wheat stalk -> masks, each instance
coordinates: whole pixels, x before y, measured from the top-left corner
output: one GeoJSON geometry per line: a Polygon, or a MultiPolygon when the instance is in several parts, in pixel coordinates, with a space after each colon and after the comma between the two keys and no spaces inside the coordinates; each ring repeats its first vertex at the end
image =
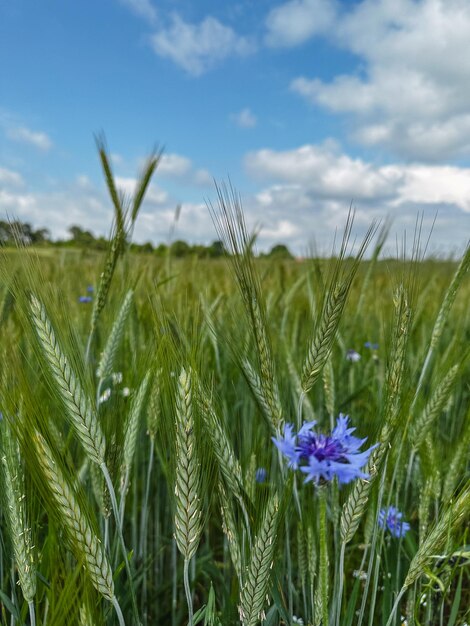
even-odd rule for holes
{"type": "Polygon", "coordinates": [[[24,598],[31,607],[36,591],[36,573],[31,532],[25,509],[25,493],[23,469],[17,442],[14,441],[8,425],[4,423],[2,428],[3,450],[1,461],[3,472],[3,481],[4,491],[3,496],[5,504],[4,511],[7,521],[20,583],[24,598]]]}
{"type": "Polygon", "coordinates": [[[240,604],[239,608],[240,618],[244,626],[255,626],[261,618],[270,576],[270,571],[273,565],[274,553],[277,535],[279,504],[278,496],[274,493],[268,502],[262,523],[253,545],[250,559],[245,576],[245,582],[240,594],[240,604]]]}
{"type": "Polygon", "coordinates": [[[199,491],[200,487],[200,468],[196,450],[192,402],[192,383],[190,374],[183,369],[179,378],[177,400],[176,442],[176,472],[174,493],[176,498],[175,527],[175,537],[178,548],[185,559],[189,560],[196,552],[202,528],[201,521],[202,516],[199,491]]]}
{"type": "Polygon", "coordinates": [[[467,484],[455,501],[451,503],[447,509],[440,517],[434,527],[421,544],[410,564],[408,572],[402,587],[397,597],[388,621],[386,626],[390,626],[394,619],[399,603],[404,594],[409,587],[415,583],[424,572],[426,567],[433,555],[445,545],[450,533],[455,531],[464,521],[468,521],[470,516],[470,484],[467,480],[467,484]]]}
{"type": "Polygon", "coordinates": [[[150,372],[147,372],[137,392],[133,398],[126,425],[124,437],[123,454],[123,461],[121,475],[121,495],[120,512],[121,526],[123,521],[126,494],[128,489],[131,469],[135,453],[140,416],[141,416],[150,380],[150,372]]]}
{"type": "Polygon", "coordinates": [[[89,459],[101,466],[104,462],[105,456],[105,439],[98,421],[91,404],[82,387],[77,377],[73,371],[56,337],[43,305],[33,294],[30,301],[30,307],[33,321],[45,358],[49,365],[57,387],[71,423],[89,459]]]}
{"type": "Polygon", "coordinates": [[[38,460],[58,509],[61,514],[62,522],[70,538],[79,558],[83,560],[91,581],[96,590],[105,598],[111,602],[115,602],[113,577],[111,568],[101,543],[94,532],[87,517],[81,508],[71,486],[66,480],[53,456],[52,452],[42,435],[36,432],[34,439],[38,460]]]}
{"type": "Polygon", "coordinates": [[[448,400],[460,369],[460,364],[456,364],[449,370],[445,376],[436,387],[434,392],[423,411],[414,424],[411,429],[410,436],[410,441],[415,449],[419,448],[432,425],[440,414],[448,400]]]}
{"type": "Polygon", "coordinates": [[[282,419],[282,409],[279,398],[279,394],[271,345],[267,330],[265,306],[261,294],[260,280],[254,266],[252,249],[256,238],[256,234],[249,236],[247,230],[239,197],[233,189],[228,190],[224,185],[221,188],[217,187],[220,215],[216,214],[214,210],[210,207],[216,228],[232,254],[231,261],[248,317],[251,323],[251,329],[254,338],[260,370],[259,380],[262,390],[263,396],[269,407],[274,423],[275,431],[280,424],[282,419]]]}
{"type": "Polygon", "coordinates": [[[240,464],[236,456],[231,443],[216,414],[210,399],[204,389],[199,385],[198,399],[203,417],[206,432],[212,444],[213,450],[218,463],[219,469],[226,483],[232,494],[238,498],[242,498],[243,488],[243,479],[240,464]]]}
{"type": "Polygon", "coordinates": [[[462,475],[462,472],[468,458],[468,451],[470,448],[470,407],[465,416],[464,422],[465,426],[460,438],[459,441],[454,444],[451,462],[449,467],[445,474],[442,495],[444,502],[449,501],[454,490],[458,482],[462,475]]]}
{"type": "Polygon", "coordinates": [[[219,490],[219,500],[221,508],[222,524],[223,531],[227,538],[231,560],[235,570],[237,577],[241,585],[242,577],[242,552],[237,528],[235,520],[235,516],[232,501],[228,496],[223,485],[219,482],[218,488],[219,490]]]}
{"type": "Polygon", "coordinates": [[[400,392],[403,377],[406,349],[411,321],[411,311],[408,303],[406,291],[400,287],[395,299],[396,322],[393,348],[387,375],[386,398],[384,413],[384,421],[379,438],[379,446],[373,450],[364,470],[369,476],[368,480],[361,479],[356,481],[343,507],[340,524],[342,543],[348,543],[352,539],[358,527],[367,504],[372,487],[379,473],[387,451],[395,431],[400,411],[400,392]]]}
{"type": "Polygon", "coordinates": [[[132,304],[134,292],[131,288],[127,293],[122,304],[112,328],[99,362],[97,373],[98,378],[100,381],[111,375],[117,350],[121,341],[126,321],[132,304]]]}
{"type": "Polygon", "coordinates": [[[301,381],[303,392],[306,393],[312,388],[325,364],[332,348],[335,336],[347,298],[349,286],[346,282],[335,285],[334,289],[328,292],[320,323],[310,345],[303,367],[301,381]]]}
{"type": "Polygon", "coordinates": [[[202,529],[202,519],[201,503],[199,494],[201,483],[200,467],[196,450],[192,401],[192,386],[191,375],[183,368],[179,377],[176,407],[176,471],[174,492],[176,501],[175,522],[175,538],[177,546],[184,558],[184,585],[188,605],[189,621],[189,626],[193,626],[193,616],[192,597],[189,585],[188,569],[190,560],[197,550],[202,529]]]}
{"type": "Polygon", "coordinates": [[[428,350],[424,362],[414,396],[412,407],[415,405],[433,356],[435,350],[439,342],[446,323],[451,309],[464,278],[470,267],[470,246],[467,246],[466,250],[446,292],[434,325],[428,350]]]}

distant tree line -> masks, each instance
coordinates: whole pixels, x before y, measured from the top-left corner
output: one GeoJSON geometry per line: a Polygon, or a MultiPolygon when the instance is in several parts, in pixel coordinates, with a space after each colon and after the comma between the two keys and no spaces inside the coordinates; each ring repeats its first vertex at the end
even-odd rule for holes
{"type": "MultiPolygon", "coordinates": [[[[91,232],[76,225],[71,226],[68,230],[71,238],[65,239],[52,240],[50,232],[47,228],[40,228],[36,230],[29,224],[17,220],[10,222],[0,220],[0,246],[16,246],[18,242],[26,246],[49,246],[53,247],[86,249],[102,251],[107,249],[109,242],[104,236],[95,237],[91,232]]],[[[150,241],[142,244],[130,243],[130,250],[137,253],[145,253],[163,257],[169,253],[176,258],[192,257],[203,258],[219,258],[225,254],[225,249],[222,241],[215,241],[207,246],[200,244],[191,245],[182,240],[177,240],[167,244],[161,243],[155,246],[150,241]]],[[[267,254],[263,253],[259,257],[282,259],[292,259],[293,256],[285,244],[276,244],[267,254]]]]}

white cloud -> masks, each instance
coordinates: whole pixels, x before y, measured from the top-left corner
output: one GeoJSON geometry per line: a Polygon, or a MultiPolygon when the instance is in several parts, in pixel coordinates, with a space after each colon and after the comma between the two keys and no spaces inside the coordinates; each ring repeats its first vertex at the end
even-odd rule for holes
{"type": "Polygon", "coordinates": [[[157,16],[157,12],[150,0],[119,0],[120,3],[130,9],[136,15],[143,18],[152,23],[156,20],[157,16]]]}
{"type": "Polygon", "coordinates": [[[249,108],[244,108],[239,112],[231,115],[231,118],[234,123],[241,128],[247,129],[248,128],[254,128],[257,124],[257,118],[249,108]]]}
{"type": "MultiPolygon", "coordinates": [[[[360,159],[354,159],[343,153],[335,143],[330,141],[320,145],[307,145],[288,151],[261,150],[247,154],[245,161],[245,166],[249,174],[260,180],[273,183],[270,192],[284,190],[295,191],[300,197],[306,192],[334,201],[352,200],[358,204],[365,203],[369,205],[373,202],[389,208],[407,203],[434,205],[452,205],[465,212],[470,213],[470,168],[451,166],[408,164],[395,164],[383,166],[377,166],[360,159]]],[[[263,194],[258,197],[263,203],[263,194]]]]}
{"type": "Polygon", "coordinates": [[[411,202],[417,204],[432,204],[436,205],[445,204],[453,205],[470,214],[470,168],[463,168],[448,166],[429,166],[417,165],[407,167],[403,183],[399,191],[399,199],[403,202],[411,202]]]}
{"type": "MultiPolygon", "coordinates": [[[[173,233],[173,240],[183,240],[191,244],[198,243],[209,243],[217,238],[208,209],[205,204],[201,203],[182,202],[179,220],[173,233]]],[[[167,242],[169,233],[174,224],[175,206],[167,205],[154,211],[142,213],[138,218],[135,229],[135,239],[140,242],[151,240],[158,242],[167,242]]]]}
{"type": "MultiPolygon", "coordinates": [[[[168,199],[168,193],[151,182],[147,189],[144,201],[144,204],[161,205],[165,203],[168,199]]],[[[132,197],[136,188],[138,180],[132,177],[126,177],[116,176],[115,179],[116,185],[118,189],[123,191],[126,196],[132,197]]]]}
{"type": "Polygon", "coordinates": [[[52,146],[52,142],[48,135],[43,132],[33,131],[24,126],[17,127],[12,127],[7,129],[6,134],[11,140],[31,145],[43,151],[48,151],[52,146]]]}
{"type": "Polygon", "coordinates": [[[468,109],[470,74],[470,55],[465,54],[470,38],[470,4],[465,0],[363,0],[352,8],[339,13],[329,35],[332,42],[358,56],[358,72],[336,76],[329,82],[315,78],[298,77],[292,81],[291,88],[311,102],[335,113],[347,115],[351,121],[352,135],[359,141],[370,146],[380,145],[405,158],[435,161],[470,154],[470,116],[468,109]]]}
{"type": "Polygon", "coordinates": [[[183,183],[200,186],[206,186],[212,184],[212,177],[208,171],[204,169],[195,169],[193,162],[187,157],[174,153],[164,153],[160,159],[155,176],[170,179],[176,179],[183,183]]]}
{"type": "Polygon", "coordinates": [[[282,152],[265,149],[246,155],[245,162],[248,172],[261,179],[280,181],[305,185],[310,189],[324,197],[355,199],[383,198],[392,195],[401,175],[395,168],[376,168],[360,159],[355,159],[340,153],[337,145],[330,141],[320,145],[306,145],[296,149],[282,152]]]}
{"type": "Polygon", "coordinates": [[[435,236],[449,248],[454,244],[462,246],[466,241],[470,227],[470,168],[463,167],[397,163],[384,166],[378,166],[342,153],[338,145],[331,141],[319,145],[307,145],[288,151],[261,150],[245,155],[246,172],[266,186],[246,203],[252,216],[256,216],[266,228],[261,233],[260,242],[273,244],[271,237],[284,219],[293,225],[296,230],[285,230],[284,242],[298,250],[307,243],[309,232],[318,240],[332,242],[332,231],[343,229],[351,201],[356,208],[355,230],[359,235],[364,232],[373,219],[384,219],[388,216],[393,217],[399,238],[405,229],[413,228],[418,213],[422,211],[425,216],[425,227],[429,230],[437,212],[435,236]]]}
{"type": "Polygon", "coordinates": [[[22,186],[24,183],[22,176],[17,172],[6,168],[0,167],[0,185],[11,186],[9,185],[16,186],[22,186]]]}
{"type": "Polygon", "coordinates": [[[279,240],[280,242],[291,239],[294,236],[299,234],[300,230],[299,226],[290,221],[286,219],[281,219],[269,228],[262,228],[262,233],[263,237],[272,240],[279,240]]]}
{"type": "Polygon", "coordinates": [[[191,160],[189,158],[176,154],[163,154],[159,162],[157,169],[158,173],[164,176],[179,177],[187,174],[191,170],[192,166],[191,160]]]}
{"type": "Polygon", "coordinates": [[[34,228],[47,227],[54,238],[69,238],[68,228],[72,225],[77,224],[96,233],[108,234],[112,218],[112,211],[105,197],[98,193],[85,193],[78,185],[52,192],[17,192],[0,190],[0,204],[2,211],[12,219],[16,218],[32,224],[34,228]]]}
{"type": "Polygon", "coordinates": [[[303,43],[314,35],[327,32],[334,22],[336,10],[336,2],[329,0],[292,0],[270,10],[266,20],[267,31],[265,40],[268,45],[274,47],[292,47],[303,43]]]}
{"type": "Polygon", "coordinates": [[[194,184],[202,186],[213,186],[213,178],[207,170],[203,169],[199,169],[194,172],[193,180],[194,184]]]}
{"type": "Polygon", "coordinates": [[[208,16],[198,24],[193,24],[186,22],[177,14],[172,14],[171,24],[168,28],[159,30],[151,36],[150,43],[155,53],[160,56],[171,60],[193,76],[198,76],[206,72],[223,60],[231,56],[246,56],[254,51],[254,44],[247,39],[236,34],[233,29],[223,24],[212,16],[208,16]]]}

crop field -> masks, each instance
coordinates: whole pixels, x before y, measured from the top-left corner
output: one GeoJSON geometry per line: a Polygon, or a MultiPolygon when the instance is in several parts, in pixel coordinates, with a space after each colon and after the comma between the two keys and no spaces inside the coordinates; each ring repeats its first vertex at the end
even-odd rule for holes
{"type": "Polygon", "coordinates": [[[470,437],[470,280],[470,251],[455,261],[380,258],[386,228],[366,235],[367,257],[349,255],[347,241],[354,224],[346,224],[344,244],[334,258],[281,261],[256,259],[236,194],[223,189],[213,213],[217,232],[228,253],[225,259],[208,261],[130,254],[127,239],[142,199],[136,196],[127,215],[111,192],[117,214],[108,253],[23,248],[0,251],[0,404],[1,416],[0,617],[2,626],[183,625],[205,625],[426,626],[462,626],[470,620],[469,461],[470,437]]]}

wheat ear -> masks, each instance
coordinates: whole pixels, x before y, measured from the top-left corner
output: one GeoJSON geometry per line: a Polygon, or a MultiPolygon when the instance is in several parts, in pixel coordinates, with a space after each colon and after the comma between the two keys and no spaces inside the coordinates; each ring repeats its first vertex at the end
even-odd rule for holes
{"type": "Polygon", "coordinates": [[[230,441],[216,414],[210,399],[204,389],[199,385],[198,399],[203,417],[206,432],[211,442],[214,453],[217,460],[219,469],[231,493],[238,498],[242,498],[243,488],[243,480],[241,468],[230,441]]]}
{"type": "Polygon", "coordinates": [[[228,189],[224,186],[217,189],[220,212],[218,216],[210,206],[216,228],[221,238],[232,253],[231,259],[234,271],[243,299],[244,305],[250,321],[256,348],[260,373],[259,378],[264,398],[268,405],[274,421],[274,430],[276,431],[282,419],[282,408],[280,403],[274,363],[270,341],[267,330],[265,306],[261,294],[260,280],[254,265],[252,249],[256,238],[256,234],[249,236],[243,214],[240,198],[233,188],[228,189]]]}
{"type": "Polygon", "coordinates": [[[406,578],[394,604],[392,611],[388,620],[386,626],[391,626],[395,617],[396,612],[401,599],[408,588],[416,582],[423,573],[433,554],[444,546],[449,536],[449,532],[455,531],[457,527],[469,518],[470,510],[470,484],[467,480],[466,486],[457,498],[440,517],[435,526],[421,544],[410,565],[406,578]]]}
{"type": "Polygon", "coordinates": [[[126,321],[132,304],[134,292],[131,288],[127,293],[124,299],[115,321],[112,327],[111,332],[107,341],[101,357],[97,371],[98,380],[102,380],[111,375],[117,350],[121,341],[126,321]]]}
{"type": "Polygon", "coordinates": [[[273,433],[277,433],[276,426],[281,418],[281,413],[280,404],[273,413],[273,404],[266,395],[266,389],[257,373],[252,366],[248,359],[244,358],[241,363],[243,371],[247,381],[258,404],[273,433]]]}
{"type": "Polygon", "coordinates": [[[193,615],[192,596],[189,585],[189,562],[197,549],[202,529],[202,516],[200,495],[199,495],[201,483],[200,465],[197,456],[192,403],[192,383],[190,373],[183,368],[179,377],[176,407],[176,472],[174,493],[176,501],[175,522],[175,539],[179,550],[184,558],[184,585],[188,606],[189,626],[193,626],[193,615]]]}
{"type": "Polygon", "coordinates": [[[312,388],[325,364],[332,348],[334,340],[346,301],[349,289],[349,283],[343,282],[336,285],[332,290],[328,292],[320,323],[312,340],[303,366],[301,381],[303,392],[306,393],[312,388]]]}
{"type": "Polygon", "coordinates": [[[219,500],[221,508],[222,522],[222,529],[227,538],[230,555],[237,577],[241,586],[242,582],[242,551],[235,519],[235,515],[232,501],[228,496],[223,485],[219,481],[219,500]]]}
{"type": "Polygon", "coordinates": [[[185,559],[189,560],[194,554],[197,548],[202,528],[201,523],[201,509],[199,492],[201,479],[200,474],[200,467],[196,451],[192,401],[192,383],[190,374],[183,369],[180,375],[178,383],[176,435],[176,475],[175,490],[176,502],[175,525],[175,537],[178,548],[185,559]]]}
{"type": "Polygon", "coordinates": [[[5,422],[2,429],[3,451],[1,459],[3,471],[4,498],[5,504],[4,511],[10,533],[16,565],[18,570],[19,582],[25,599],[34,610],[33,600],[36,593],[36,570],[34,560],[31,528],[28,522],[25,509],[25,493],[23,469],[17,442],[13,438],[8,426],[5,422]]]}
{"type": "Polygon", "coordinates": [[[360,261],[376,229],[375,223],[369,228],[360,246],[352,265],[347,271],[343,271],[340,264],[344,259],[346,255],[354,217],[350,212],[346,225],[339,255],[339,260],[334,269],[331,282],[326,295],[320,320],[317,326],[309,347],[302,370],[301,382],[303,394],[308,393],[318,378],[330,354],[352,283],[358,269],[360,261]]]}
{"type": "Polygon", "coordinates": [[[273,494],[268,502],[262,523],[253,545],[250,559],[245,576],[245,582],[240,594],[240,604],[239,608],[240,618],[244,626],[255,626],[261,618],[270,577],[270,571],[272,567],[277,534],[279,507],[279,502],[277,494],[273,494]]]}
{"type": "Polygon", "coordinates": [[[130,474],[136,447],[139,423],[145,401],[150,380],[150,372],[147,372],[139,388],[132,401],[125,431],[123,451],[122,479],[121,482],[122,486],[121,493],[120,514],[121,526],[123,521],[125,501],[127,491],[129,484],[130,474]]]}
{"type": "Polygon", "coordinates": [[[447,402],[460,369],[460,365],[456,363],[448,372],[443,379],[437,386],[429,401],[421,414],[414,424],[411,429],[410,438],[411,443],[415,449],[420,447],[429,430],[434,422],[440,414],[443,408],[447,402]]]}
{"type": "Polygon", "coordinates": [[[464,424],[466,425],[461,435],[460,440],[456,443],[453,451],[452,458],[449,468],[445,475],[442,495],[445,502],[449,501],[454,490],[459,480],[460,479],[468,457],[468,451],[470,448],[470,407],[466,414],[464,424]]]}
{"type": "MultiPolygon", "coordinates": [[[[58,509],[65,528],[69,535],[78,557],[82,559],[88,572],[91,581],[96,590],[116,607],[117,603],[114,593],[114,585],[112,571],[106,555],[101,543],[92,529],[90,522],[79,504],[71,486],[66,480],[54,459],[52,452],[42,435],[36,432],[34,440],[35,441],[38,460],[58,509]]],[[[120,610],[116,609],[119,617],[120,610]]]]}
{"type": "Polygon", "coordinates": [[[98,421],[91,404],[78,379],[71,367],[57,339],[44,307],[40,301],[33,295],[31,299],[31,312],[33,321],[45,358],[49,365],[68,416],[87,455],[91,460],[99,465],[104,464],[105,454],[105,439],[98,421]]]}
{"type": "Polygon", "coordinates": [[[439,342],[455,298],[464,278],[470,267],[470,246],[468,246],[465,252],[448,288],[443,300],[433,328],[432,334],[428,350],[421,372],[412,403],[412,407],[414,407],[425,378],[428,369],[432,360],[434,352],[439,342]]]}
{"type": "Polygon", "coordinates": [[[146,480],[144,501],[142,506],[139,547],[139,556],[142,557],[146,548],[147,543],[148,525],[148,506],[150,493],[151,479],[154,461],[155,439],[160,418],[161,411],[160,396],[161,391],[160,386],[162,371],[160,368],[155,373],[149,396],[149,401],[148,408],[146,412],[147,424],[147,431],[150,438],[150,446],[146,480]]]}
{"type": "Polygon", "coordinates": [[[406,291],[400,287],[395,299],[396,321],[391,359],[387,374],[386,399],[384,411],[384,423],[379,438],[379,447],[374,449],[364,470],[370,477],[366,480],[360,479],[356,481],[343,507],[340,524],[342,542],[346,544],[352,539],[358,527],[368,501],[371,490],[376,478],[379,473],[395,431],[400,411],[400,393],[403,375],[406,349],[411,321],[411,311],[408,303],[406,291]]]}

